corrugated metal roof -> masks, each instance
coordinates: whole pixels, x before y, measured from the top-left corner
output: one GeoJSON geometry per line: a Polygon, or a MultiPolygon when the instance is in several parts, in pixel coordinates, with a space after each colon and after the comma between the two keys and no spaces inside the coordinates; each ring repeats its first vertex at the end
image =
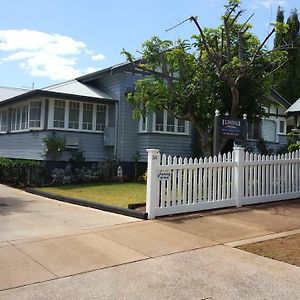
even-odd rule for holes
{"type": "Polygon", "coordinates": [[[290,106],[286,111],[286,113],[289,113],[300,112],[300,98],[290,106]]]}
{"type": "Polygon", "coordinates": [[[4,87],[0,87],[0,102],[1,102],[10,98],[24,94],[30,91],[31,90],[26,89],[16,88],[4,87]]]}
{"type": "Polygon", "coordinates": [[[64,82],[41,89],[44,91],[55,92],[65,94],[80,96],[96,98],[103,99],[112,99],[109,95],[98,89],[79,82],[80,81],[74,80],[64,82]]]}

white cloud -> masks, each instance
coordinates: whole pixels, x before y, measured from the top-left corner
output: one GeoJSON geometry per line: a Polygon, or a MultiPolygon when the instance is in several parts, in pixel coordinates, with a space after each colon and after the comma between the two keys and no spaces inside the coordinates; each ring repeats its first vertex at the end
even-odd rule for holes
{"type": "Polygon", "coordinates": [[[20,68],[21,68],[33,76],[40,76],[47,77],[53,80],[67,80],[81,75],[91,70],[94,71],[94,67],[82,69],[77,66],[77,63],[81,55],[86,54],[90,60],[99,61],[105,59],[105,55],[99,54],[95,55],[93,51],[88,49],[86,44],[84,42],[78,41],[70,37],[57,34],[50,34],[43,32],[24,29],[20,30],[8,30],[0,31],[0,50],[9,54],[1,59],[2,62],[15,61],[19,63],[20,68]]]}
{"type": "Polygon", "coordinates": [[[95,61],[100,61],[105,59],[105,56],[102,54],[98,54],[97,55],[93,55],[92,54],[91,59],[95,61]]]}
{"type": "Polygon", "coordinates": [[[287,0],[255,0],[253,3],[254,6],[257,7],[262,6],[267,9],[271,9],[269,8],[274,7],[282,6],[286,4],[287,0]]]}

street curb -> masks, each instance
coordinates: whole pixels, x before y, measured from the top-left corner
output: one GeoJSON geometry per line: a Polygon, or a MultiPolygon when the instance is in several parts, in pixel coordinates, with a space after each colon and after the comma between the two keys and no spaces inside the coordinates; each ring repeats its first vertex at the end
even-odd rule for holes
{"type": "Polygon", "coordinates": [[[293,235],[298,234],[300,233],[300,229],[293,229],[293,230],[276,233],[272,233],[262,236],[252,238],[226,243],[224,245],[235,248],[236,247],[244,246],[245,245],[258,243],[270,240],[287,237],[293,235]]]}
{"type": "Polygon", "coordinates": [[[104,211],[111,212],[141,219],[146,220],[148,216],[147,213],[143,213],[139,212],[129,209],[113,206],[105,204],[77,198],[73,198],[54,194],[42,191],[37,190],[33,188],[26,188],[25,191],[29,193],[41,196],[60,201],[64,202],[92,208],[104,211]]]}

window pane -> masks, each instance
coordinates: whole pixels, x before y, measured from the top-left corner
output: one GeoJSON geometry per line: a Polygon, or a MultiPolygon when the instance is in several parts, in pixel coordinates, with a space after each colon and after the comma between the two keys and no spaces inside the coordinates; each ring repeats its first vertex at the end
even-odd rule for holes
{"type": "Polygon", "coordinates": [[[252,123],[248,123],[248,139],[254,139],[256,140],[261,139],[261,127],[260,122],[250,122],[252,123]]]}
{"type": "Polygon", "coordinates": [[[185,133],[186,131],[186,124],[185,120],[179,120],[178,118],[178,121],[177,132],[181,133],[185,133]]]}
{"type": "Polygon", "coordinates": [[[21,109],[21,129],[24,130],[28,128],[28,106],[26,105],[27,106],[23,106],[21,109]]]}
{"type": "Polygon", "coordinates": [[[106,106],[104,105],[97,105],[96,120],[96,130],[99,131],[104,131],[105,124],[106,122],[106,106]]]}
{"type": "Polygon", "coordinates": [[[16,107],[16,117],[15,130],[20,130],[21,116],[21,110],[19,106],[17,109],[16,107]]]}
{"type": "Polygon", "coordinates": [[[4,111],[0,112],[0,131],[5,132],[7,131],[7,111],[4,111]]]}
{"type": "Polygon", "coordinates": [[[162,112],[157,112],[156,115],[156,119],[155,130],[158,131],[164,131],[164,113],[162,112]]]}
{"type": "Polygon", "coordinates": [[[61,100],[55,100],[54,103],[54,119],[53,126],[56,128],[64,128],[65,120],[65,101],[61,100]]]}
{"type": "Polygon", "coordinates": [[[276,122],[271,120],[263,120],[262,125],[262,138],[267,141],[272,142],[276,142],[276,122]]]}
{"type": "Polygon", "coordinates": [[[78,102],[70,102],[69,105],[69,122],[68,127],[74,129],[79,129],[79,113],[80,103],[78,102]]]}
{"type": "Polygon", "coordinates": [[[29,126],[35,128],[42,126],[41,125],[41,102],[39,101],[33,101],[31,102],[30,103],[30,109],[29,126]]]}
{"type": "Polygon", "coordinates": [[[93,120],[93,104],[84,103],[83,106],[83,120],[82,129],[87,130],[92,130],[93,120]]]}
{"type": "Polygon", "coordinates": [[[175,132],[175,118],[171,115],[167,113],[167,132],[175,132]]]}
{"type": "Polygon", "coordinates": [[[280,132],[281,133],[285,133],[285,122],[284,121],[280,121],[280,130],[279,128],[280,132]]]}
{"type": "Polygon", "coordinates": [[[16,127],[16,108],[12,108],[11,124],[11,130],[13,131],[17,130],[15,129],[16,127]]]}
{"type": "Polygon", "coordinates": [[[146,116],[142,116],[141,119],[140,123],[141,121],[141,129],[139,130],[143,131],[147,131],[147,117],[146,116]]]}

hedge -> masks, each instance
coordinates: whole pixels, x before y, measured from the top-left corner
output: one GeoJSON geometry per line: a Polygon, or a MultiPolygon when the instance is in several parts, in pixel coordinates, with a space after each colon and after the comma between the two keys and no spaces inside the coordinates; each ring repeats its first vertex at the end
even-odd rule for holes
{"type": "Polygon", "coordinates": [[[41,183],[41,178],[44,177],[40,175],[44,172],[44,164],[38,161],[28,160],[12,159],[0,157],[0,181],[6,183],[17,185],[22,185],[29,186],[37,185],[41,183]]]}

